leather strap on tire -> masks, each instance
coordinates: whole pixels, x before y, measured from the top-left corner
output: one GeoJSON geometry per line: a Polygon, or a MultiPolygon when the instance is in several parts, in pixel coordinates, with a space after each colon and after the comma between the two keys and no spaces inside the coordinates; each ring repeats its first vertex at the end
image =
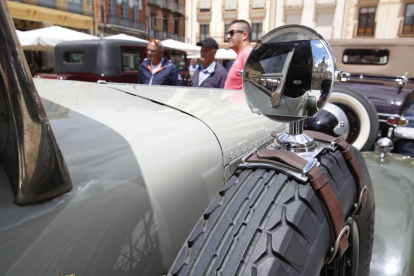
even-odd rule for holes
{"type": "MultiPolygon", "coordinates": [[[[331,232],[332,242],[334,244],[345,225],[345,221],[343,211],[339,201],[331,186],[327,177],[323,171],[315,165],[308,173],[311,185],[319,197],[323,204],[325,210],[326,210],[331,232]]],[[[256,154],[247,159],[248,162],[257,163],[268,163],[286,167],[291,169],[293,168],[299,172],[302,172],[307,162],[307,161],[294,153],[286,150],[276,150],[266,148],[261,150],[256,154]]],[[[345,234],[340,241],[338,253],[341,257],[348,247],[348,238],[345,234]]]]}
{"type": "MultiPolygon", "coordinates": [[[[341,150],[341,152],[348,165],[348,169],[349,168],[354,178],[357,185],[358,191],[357,195],[360,195],[363,189],[365,183],[362,174],[360,166],[353,154],[353,152],[350,144],[343,140],[341,140],[337,145],[341,150]]],[[[320,141],[329,143],[333,142],[336,138],[319,132],[311,131],[305,131],[305,134],[315,139],[320,141]]],[[[366,203],[366,195],[364,192],[361,203],[358,207],[360,211],[366,203]]]]}

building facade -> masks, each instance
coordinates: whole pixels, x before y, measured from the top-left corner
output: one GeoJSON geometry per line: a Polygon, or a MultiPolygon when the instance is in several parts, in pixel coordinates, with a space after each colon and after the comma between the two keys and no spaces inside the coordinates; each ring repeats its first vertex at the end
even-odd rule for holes
{"type": "Polygon", "coordinates": [[[14,1],[7,1],[9,9],[17,30],[25,31],[55,25],[66,27],[81,31],[90,34],[94,34],[94,13],[92,1],[84,0],[16,0],[14,1]]]}
{"type": "Polygon", "coordinates": [[[103,37],[123,33],[132,36],[143,38],[147,38],[146,21],[146,0],[94,0],[95,26],[97,30],[97,36],[103,37]]]}
{"type": "Polygon", "coordinates": [[[414,37],[414,0],[353,0],[351,1],[347,1],[347,5],[345,13],[344,32],[343,38],[365,37],[380,38],[393,38],[414,37]]]}
{"type": "Polygon", "coordinates": [[[252,24],[252,42],[257,41],[263,35],[272,29],[287,24],[302,24],[315,29],[327,39],[363,37],[386,38],[393,38],[413,36],[414,32],[414,0],[279,0],[193,0],[186,3],[187,24],[186,29],[186,42],[193,44],[207,37],[216,39],[220,47],[227,48],[226,34],[230,21],[237,19],[243,19],[252,24]]]}
{"type": "Polygon", "coordinates": [[[148,23],[148,37],[163,40],[168,39],[172,39],[184,42],[185,28],[186,23],[185,10],[185,0],[148,0],[147,13],[148,23]]]}

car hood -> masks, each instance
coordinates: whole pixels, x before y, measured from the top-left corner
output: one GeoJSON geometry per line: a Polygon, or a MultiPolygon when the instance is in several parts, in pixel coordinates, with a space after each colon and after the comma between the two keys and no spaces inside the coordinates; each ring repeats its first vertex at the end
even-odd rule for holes
{"type": "Polygon", "coordinates": [[[395,154],[389,154],[383,162],[379,158],[379,153],[363,153],[372,181],[374,188],[376,209],[375,220],[373,255],[371,266],[371,276],[389,275],[399,275],[408,276],[414,274],[414,263],[412,262],[414,251],[414,185],[413,181],[414,177],[414,159],[395,154]]]}
{"type": "Polygon", "coordinates": [[[229,164],[231,161],[247,152],[254,147],[266,141],[270,136],[269,130],[274,129],[281,131],[285,130],[285,125],[268,119],[263,116],[250,116],[255,119],[252,120],[240,117],[240,114],[251,113],[241,90],[231,90],[200,88],[178,87],[153,86],[150,88],[145,85],[121,84],[105,84],[106,87],[117,90],[162,104],[186,113],[201,120],[214,132],[221,144],[225,164],[229,164]],[[232,138],[237,136],[244,137],[241,141],[237,141],[232,138]],[[259,130],[253,127],[259,123],[263,125],[259,130]]]}

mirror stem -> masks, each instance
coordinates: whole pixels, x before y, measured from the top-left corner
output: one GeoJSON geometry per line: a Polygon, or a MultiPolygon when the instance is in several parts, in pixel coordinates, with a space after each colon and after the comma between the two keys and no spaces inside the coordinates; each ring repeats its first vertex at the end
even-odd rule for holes
{"type": "Polygon", "coordinates": [[[303,133],[304,125],[304,121],[302,118],[302,120],[291,122],[287,124],[286,129],[287,133],[291,135],[299,135],[303,133]]]}

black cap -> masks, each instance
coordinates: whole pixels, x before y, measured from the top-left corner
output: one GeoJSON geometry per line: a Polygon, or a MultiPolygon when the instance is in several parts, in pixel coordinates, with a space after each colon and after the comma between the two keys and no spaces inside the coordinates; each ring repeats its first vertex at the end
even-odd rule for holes
{"type": "Polygon", "coordinates": [[[196,44],[198,46],[203,46],[216,49],[216,50],[218,49],[218,45],[216,41],[214,39],[210,38],[206,38],[205,40],[201,41],[196,44]]]}

